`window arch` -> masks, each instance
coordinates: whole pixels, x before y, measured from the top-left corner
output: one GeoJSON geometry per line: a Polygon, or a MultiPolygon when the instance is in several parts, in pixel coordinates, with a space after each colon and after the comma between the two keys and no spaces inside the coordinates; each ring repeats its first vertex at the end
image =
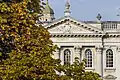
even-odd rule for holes
{"type": "Polygon", "coordinates": [[[106,52],[106,67],[113,67],[113,51],[110,49],[109,48],[106,52]]]}
{"type": "Polygon", "coordinates": [[[64,65],[70,66],[68,65],[70,65],[71,57],[71,51],[69,49],[65,49],[67,50],[64,50],[64,65]]]}
{"type": "Polygon", "coordinates": [[[87,61],[86,62],[86,67],[92,67],[92,51],[89,49],[88,48],[85,52],[85,57],[87,61]]]}

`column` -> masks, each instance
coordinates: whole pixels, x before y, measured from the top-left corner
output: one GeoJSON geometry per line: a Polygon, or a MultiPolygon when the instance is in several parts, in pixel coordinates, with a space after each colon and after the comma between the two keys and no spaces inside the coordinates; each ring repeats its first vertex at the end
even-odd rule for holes
{"type": "Polygon", "coordinates": [[[60,56],[61,64],[64,65],[64,51],[62,47],[60,49],[60,56]]]}
{"type": "MultiPolygon", "coordinates": [[[[72,58],[76,59],[74,58],[77,57],[78,57],[81,62],[82,58],[81,60],[82,54],[82,48],[79,46],[75,46],[74,48],[74,52],[75,51],[73,56],[75,56],[72,58]]],[[[73,61],[74,61],[74,60],[73,59],[73,61]]]]}
{"type": "Polygon", "coordinates": [[[101,46],[97,47],[96,48],[96,54],[95,58],[96,56],[94,66],[96,71],[101,75],[102,78],[103,76],[103,67],[105,63],[104,61],[103,54],[103,47],[99,47],[101,46]],[[103,62],[104,62],[104,63],[103,64],[103,62]]]}
{"type": "Polygon", "coordinates": [[[55,59],[60,59],[60,48],[57,48],[53,53],[52,57],[55,59]]]}

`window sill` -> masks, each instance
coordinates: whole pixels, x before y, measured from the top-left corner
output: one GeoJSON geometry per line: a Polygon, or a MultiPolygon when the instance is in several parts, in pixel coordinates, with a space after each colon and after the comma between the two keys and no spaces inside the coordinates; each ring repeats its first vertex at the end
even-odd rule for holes
{"type": "Polygon", "coordinates": [[[85,70],[90,71],[94,71],[96,69],[91,67],[86,67],[85,70]]]}
{"type": "Polygon", "coordinates": [[[105,68],[105,71],[108,72],[115,72],[116,68],[105,68]]]}

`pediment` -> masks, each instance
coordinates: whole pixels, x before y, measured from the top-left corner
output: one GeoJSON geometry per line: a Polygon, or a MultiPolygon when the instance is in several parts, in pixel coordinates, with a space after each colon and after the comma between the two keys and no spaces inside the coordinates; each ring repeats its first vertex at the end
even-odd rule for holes
{"type": "Polygon", "coordinates": [[[103,78],[108,79],[115,79],[118,78],[112,75],[108,75],[103,78]]]}
{"type": "Polygon", "coordinates": [[[101,34],[104,32],[98,28],[95,27],[82,22],[76,20],[70,17],[62,17],[64,18],[59,19],[48,25],[46,27],[51,34],[54,33],[58,33],[63,34],[67,33],[68,34],[101,34]]]}

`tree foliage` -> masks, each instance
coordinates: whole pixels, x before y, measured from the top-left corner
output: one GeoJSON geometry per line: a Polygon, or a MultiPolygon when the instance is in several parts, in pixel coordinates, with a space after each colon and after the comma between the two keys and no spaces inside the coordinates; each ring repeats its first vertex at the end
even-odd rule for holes
{"type": "Polygon", "coordinates": [[[71,65],[69,67],[65,65],[64,68],[64,74],[66,75],[62,76],[66,79],[64,80],[71,80],[69,79],[78,80],[101,80],[100,75],[94,72],[89,71],[91,72],[85,71],[85,64],[86,60],[84,60],[81,62],[80,63],[78,58],[75,58],[75,62],[71,65]]]}
{"type": "Polygon", "coordinates": [[[36,12],[40,14],[43,12],[41,11],[45,8],[41,5],[45,5],[44,1],[43,3],[44,0],[31,0],[28,4],[28,9],[31,11],[36,12]]]}
{"type": "Polygon", "coordinates": [[[1,37],[1,41],[5,41],[10,38],[10,40],[6,43],[9,43],[10,46],[14,48],[9,54],[9,58],[5,60],[1,63],[2,68],[0,71],[0,75],[3,80],[24,80],[28,79],[32,80],[36,79],[47,80],[58,80],[59,76],[59,75],[56,74],[56,69],[57,69],[60,62],[59,60],[56,60],[51,57],[52,54],[56,46],[55,47],[50,39],[50,35],[48,31],[41,26],[39,26],[39,27],[35,25],[36,23],[36,17],[37,15],[33,13],[29,13],[28,9],[27,8],[27,3],[26,1],[22,1],[24,2],[16,3],[8,5],[5,3],[1,3],[0,6],[0,10],[1,14],[0,19],[0,26],[2,33],[1,37]],[[10,43],[13,41],[12,46],[10,43]]]}
{"type": "MultiPolygon", "coordinates": [[[[14,32],[14,28],[13,27],[17,26],[20,28],[23,28],[18,26],[20,25],[21,25],[25,23],[25,20],[18,18],[20,17],[24,14],[25,16],[25,13],[26,15],[25,10],[28,12],[29,11],[30,13],[30,10],[28,10],[28,5],[33,5],[28,3],[35,2],[34,0],[30,1],[31,0],[26,0],[27,3],[27,9],[23,7],[26,7],[26,6],[19,7],[19,11],[17,11],[14,9],[15,7],[16,5],[17,7],[16,3],[18,3],[19,1],[20,4],[17,6],[22,5],[22,3],[20,3],[20,2],[24,0],[1,0],[0,3],[1,1],[0,6],[0,26],[1,24],[0,32],[2,35],[0,36],[4,36],[4,38],[4,40],[1,40],[2,38],[0,40],[1,45],[0,46],[0,59],[6,59],[8,57],[7,53],[8,53],[12,50],[14,46],[13,44],[14,40],[13,38],[14,38],[13,36],[9,36],[11,32],[14,32]],[[22,12],[20,11],[24,10],[24,13],[20,13],[22,12]],[[10,26],[8,27],[13,26],[9,29],[9,28],[6,27],[10,26]],[[12,6],[10,5],[13,4],[14,4],[14,7],[12,6]],[[1,29],[3,28],[7,28],[8,29],[1,29]],[[5,31],[7,30],[10,29],[8,30],[10,31],[5,31]],[[19,17],[16,16],[19,15],[19,17]],[[15,19],[17,20],[12,20],[15,19]],[[21,22],[24,21],[23,23],[21,22]],[[3,26],[5,27],[2,27],[3,26]]],[[[37,10],[41,12],[41,11],[43,7],[42,6],[42,2],[44,1],[39,0],[39,3],[41,4],[36,4],[36,6],[39,6],[39,10],[37,10]]],[[[38,17],[36,16],[34,20],[38,19],[38,17]]],[[[30,17],[28,16],[29,18],[27,19],[30,19],[30,17]]],[[[22,32],[18,33],[21,34],[21,33],[22,32]]],[[[17,28],[16,30],[18,30],[17,28]]]]}
{"type": "MultiPolygon", "coordinates": [[[[28,11],[35,12],[41,14],[43,9],[44,9],[43,5],[45,5],[44,0],[26,0],[28,1],[27,8],[30,10],[28,11]]],[[[5,2],[8,4],[11,3],[18,3],[24,1],[22,0],[0,0],[0,3],[5,2]]]]}
{"type": "Polygon", "coordinates": [[[0,55],[1,60],[4,59],[8,58],[7,57],[7,53],[11,52],[11,49],[13,49],[13,38],[14,37],[10,36],[10,32],[12,29],[8,31],[8,25],[10,27],[11,26],[10,23],[12,22],[9,21],[10,17],[10,15],[8,14],[10,14],[12,10],[10,12],[10,7],[5,3],[0,3],[0,51],[1,57],[0,55]]]}

